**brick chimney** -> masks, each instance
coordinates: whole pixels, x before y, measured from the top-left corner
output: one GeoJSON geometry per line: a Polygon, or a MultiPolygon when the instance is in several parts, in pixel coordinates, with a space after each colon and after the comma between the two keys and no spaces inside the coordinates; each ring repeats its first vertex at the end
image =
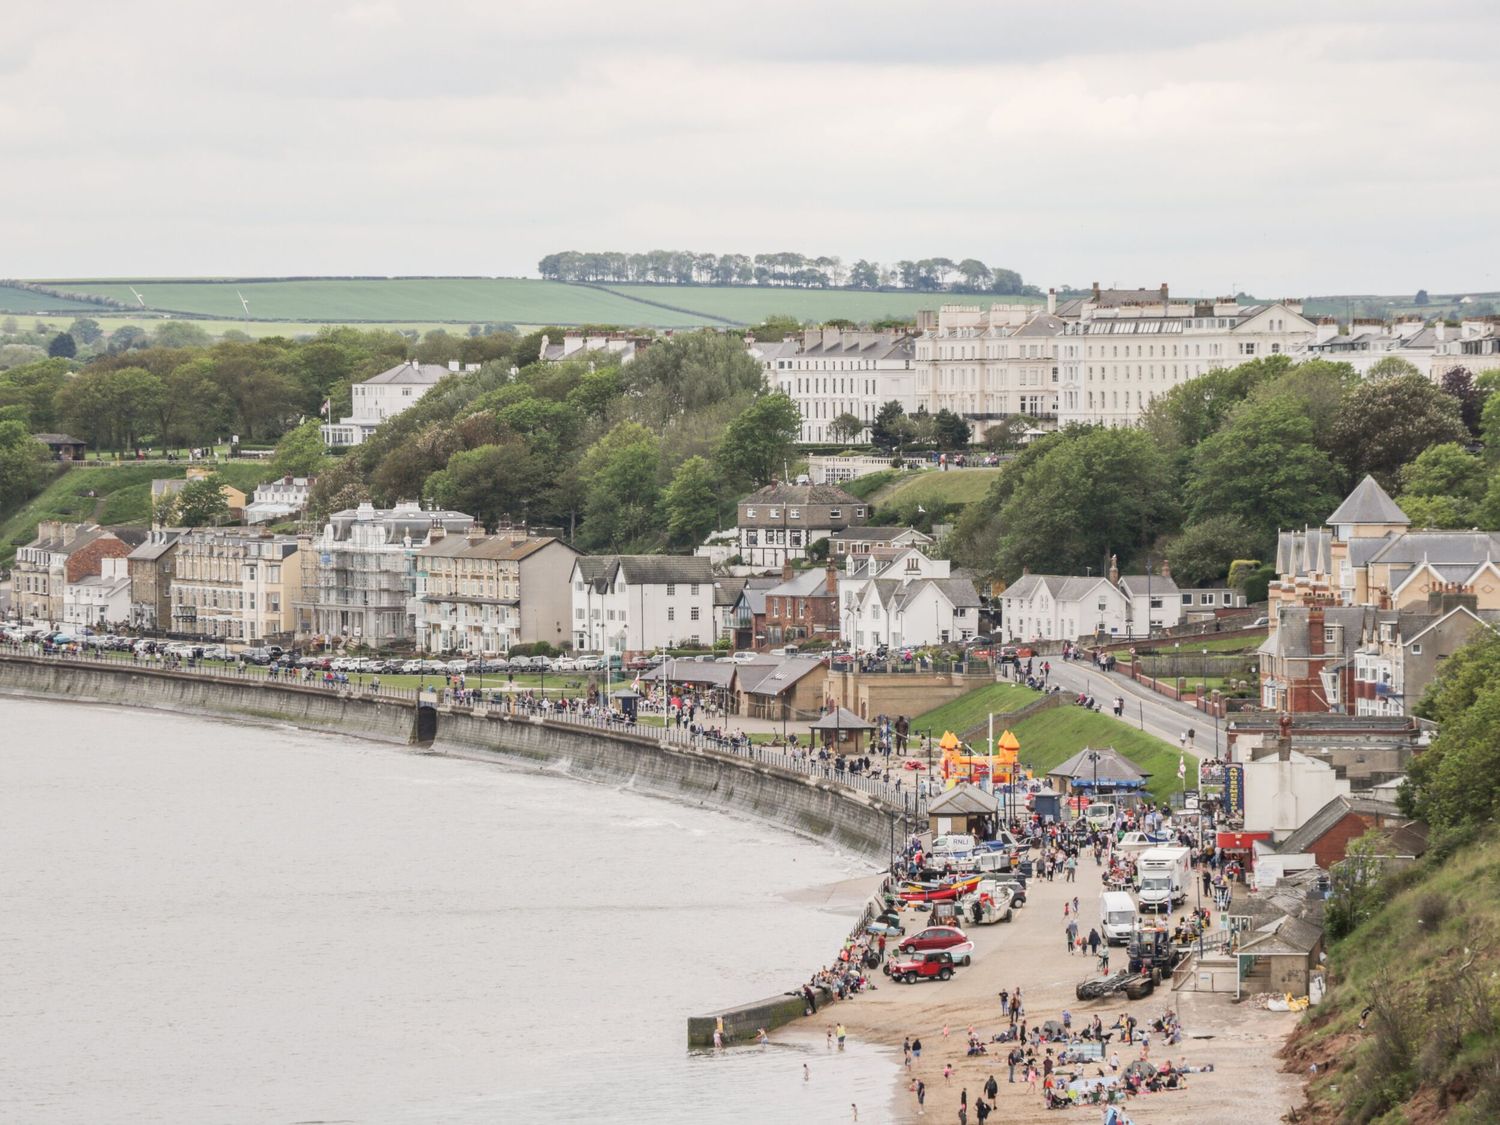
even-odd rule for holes
{"type": "Polygon", "coordinates": [[[1095,281],[1092,284],[1092,299],[1096,302],[1100,299],[1101,293],[1099,282],[1095,281]]]}
{"type": "Polygon", "coordinates": [[[1171,573],[1168,559],[1164,557],[1161,564],[1160,571],[1161,578],[1170,579],[1171,577],[1171,573]]]}
{"type": "Polygon", "coordinates": [[[838,590],[838,570],[836,562],[831,559],[827,562],[826,575],[826,586],[828,596],[836,598],[838,590]]]}
{"type": "Polygon", "coordinates": [[[1477,595],[1471,586],[1453,582],[1448,582],[1429,592],[1428,597],[1428,610],[1437,613],[1446,613],[1456,608],[1463,607],[1478,612],[1477,595]]]}
{"type": "Polygon", "coordinates": [[[1110,558],[1110,565],[1108,574],[1109,580],[1112,585],[1117,585],[1120,577],[1117,561],[1117,555],[1112,554],[1110,558]]]}
{"type": "Polygon", "coordinates": [[[1310,656],[1321,656],[1325,654],[1325,643],[1324,638],[1325,620],[1324,611],[1321,605],[1315,605],[1309,609],[1307,621],[1308,635],[1308,650],[1310,656]]]}
{"type": "Polygon", "coordinates": [[[1169,304],[1169,287],[1167,283],[1162,283],[1160,286],[1160,297],[1163,305],[1169,304]]]}
{"type": "Polygon", "coordinates": [[[790,581],[793,575],[793,570],[791,560],[788,553],[784,558],[782,570],[782,581],[786,582],[790,581]]]}

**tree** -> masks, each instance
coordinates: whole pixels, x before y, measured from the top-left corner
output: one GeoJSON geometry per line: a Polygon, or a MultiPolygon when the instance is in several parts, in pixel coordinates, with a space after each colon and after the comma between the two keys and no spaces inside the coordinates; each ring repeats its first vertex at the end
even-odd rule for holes
{"type": "Polygon", "coordinates": [[[55,358],[71,358],[76,356],[77,352],[76,342],[70,334],[63,332],[53,337],[48,346],[48,356],[55,358]]]}
{"type": "Polygon", "coordinates": [[[108,351],[113,354],[147,346],[149,341],[145,330],[135,325],[124,325],[111,333],[108,338],[108,351]]]}
{"type": "Polygon", "coordinates": [[[445,468],[429,477],[425,489],[427,496],[439,506],[472,514],[492,530],[507,523],[525,521],[532,517],[531,505],[540,499],[548,479],[545,464],[531,456],[524,440],[513,434],[496,443],[454,453],[445,468]]]}
{"type": "Polygon", "coordinates": [[[1267,546],[1278,529],[1321,521],[1336,503],[1332,489],[1333,471],[1328,456],[1314,445],[1312,426],[1293,403],[1278,399],[1242,404],[1224,429],[1204,440],[1193,453],[1185,490],[1191,524],[1219,515],[1237,515],[1255,534],[1252,542],[1237,544],[1243,549],[1267,546]]]}
{"type": "Polygon", "coordinates": [[[187,480],[178,491],[164,495],[158,503],[152,517],[161,526],[193,528],[228,523],[230,512],[223,490],[223,482],[216,473],[205,477],[187,480]]]}
{"type": "Polygon", "coordinates": [[[1414,299],[1414,304],[1419,307],[1426,307],[1430,302],[1430,298],[1427,290],[1423,289],[1419,289],[1416,293],[1414,299]]]}
{"type": "Polygon", "coordinates": [[[67,331],[74,340],[86,346],[91,346],[99,342],[103,337],[103,333],[97,320],[90,318],[77,318],[72,323],[67,331]]]}
{"type": "Polygon", "coordinates": [[[654,536],[659,495],[660,444],[657,436],[638,423],[622,421],[588,450],[579,469],[585,495],[583,536],[588,544],[616,550],[650,541],[654,536]]]}
{"type": "MultiPolygon", "coordinates": [[[[1124,554],[1155,540],[1174,521],[1174,483],[1166,455],[1152,437],[1136,428],[1073,427],[1046,441],[1039,442],[1006,468],[984,501],[969,508],[989,508],[1000,531],[993,567],[1011,581],[1025,568],[1047,573],[1078,573],[1117,552],[1124,554]],[[997,513],[991,507],[1007,495],[997,513]]],[[[972,521],[984,520],[984,511],[965,517],[972,521]]]]}
{"type": "Polygon", "coordinates": [[[1174,451],[1194,446],[1222,427],[1231,412],[1258,387],[1283,375],[1293,366],[1287,356],[1275,356],[1256,360],[1225,369],[1215,369],[1175,386],[1151,402],[1142,416],[1141,426],[1168,449],[1174,451]]]}
{"type": "Polygon", "coordinates": [[[865,428],[865,424],[856,414],[845,412],[836,417],[829,423],[828,430],[829,435],[836,441],[853,441],[865,428]]]}
{"type": "Polygon", "coordinates": [[[905,430],[899,425],[906,420],[904,409],[898,401],[892,399],[880,407],[870,428],[870,438],[873,444],[882,449],[889,450],[894,449],[906,439],[905,430]]]}
{"type": "Polygon", "coordinates": [[[12,368],[0,374],[0,408],[18,407],[15,417],[23,418],[32,432],[51,432],[61,428],[56,419],[54,404],[56,393],[70,378],[70,363],[65,358],[42,360],[12,368]]]}
{"type": "Polygon", "coordinates": [[[271,465],[271,470],[274,476],[315,477],[329,459],[321,433],[320,422],[316,419],[310,419],[302,424],[288,431],[279,441],[271,465]]]}
{"type": "Polygon", "coordinates": [[[163,321],[154,328],[151,334],[152,346],[160,348],[208,348],[212,343],[212,339],[204,328],[188,321],[163,321]]]}
{"type": "Polygon", "coordinates": [[[1440,389],[1458,404],[1462,421],[1471,435],[1478,437],[1481,431],[1481,420],[1486,401],[1490,394],[1489,389],[1477,386],[1473,376],[1465,367],[1452,367],[1444,373],[1439,382],[1440,389]]]}
{"type": "Polygon", "coordinates": [[[1455,528],[1473,526],[1478,506],[1485,493],[1486,477],[1483,461],[1456,443],[1444,443],[1427,449],[1400,470],[1401,490],[1399,501],[1414,527],[1455,528]]]}
{"type": "Polygon", "coordinates": [[[1009,452],[1019,447],[1022,443],[1026,431],[1034,421],[1022,415],[1008,415],[990,424],[986,429],[982,441],[985,448],[995,452],[1009,452]]]}
{"type": "Polygon", "coordinates": [[[1400,468],[1430,446],[1446,442],[1460,442],[1468,439],[1458,402],[1420,375],[1408,375],[1359,384],[1351,389],[1338,416],[1331,422],[1329,442],[1335,460],[1344,472],[1343,486],[1350,488],[1366,474],[1374,475],[1386,489],[1393,486],[1400,468]]]}
{"type": "Polygon", "coordinates": [[[1367,378],[1378,379],[1421,374],[1417,367],[1405,360],[1397,356],[1385,356],[1370,367],[1367,373],[1367,378]]]}
{"type": "Polygon", "coordinates": [[[709,331],[678,335],[655,344],[621,370],[620,381],[626,395],[635,400],[630,411],[635,420],[662,431],[671,420],[738,398],[746,398],[759,392],[766,382],[760,364],[750,356],[738,339],[709,331]]]}
{"type": "Polygon", "coordinates": [[[679,465],[663,496],[663,507],[669,539],[673,545],[686,547],[698,544],[718,526],[720,510],[723,506],[718,478],[710,463],[702,457],[690,457],[679,465]]]}
{"type": "Polygon", "coordinates": [[[1428,748],[1413,759],[1398,798],[1404,812],[1427,821],[1439,838],[1492,822],[1500,807],[1500,635],[1487,628],[1478,628],[1474,639],[1440,664],[1440,671],[1415,709],[1418,715],[1436,722],[1439,733],[1428,748]]]}
{"type": "Polygon", "coordinates": [[[1179,536],[1170,541],[1164,552],[1170,563],[1172,574],[1179,585],[1193,587],[1224,582],[1235,559],[1243,559],[1243,552],[1256,549],[1260,545],[1259,532],[1239,516],[1231,514],[1217,514],[1195,523],[1190,523],[1179,536]]]}
{"type": "Polygon", "coordinates": [[[879,265],[860,258],[851,267],[849,277],[849,283],[853,288],[868,289],[874,289],[879,287],[880,281],[879,265]]]}
{"type": "Polygon", "coordinates": [[[934,417],[934,435],[941,448],[949,450],[962,450],[968,447],[972,431],[971,425],[960,415],[944,408],[934,417]]]}
{"type": "Polygon", "coordinates": [[[39,491],[46,476],[49,457],[48,449],[33,437],[25,424],[16,420],[0,421],[0,511],[10,511],[39,491]]]}
{"type": "Polygon", "coordinates": [[[716,460],[726,480],[752,487],[764,485],[780,473],[801,428],[802,418],[797,405],[786,395],[778,393],[759,397],[727,426],[716,450],[716,460]]]}
{"type": "Polygon", "coordinates": [[[788,337],[798,335],[802,332],[803,324],[798,318],[788,315],[775,315],[766,317],[761,323],[749,327],[746,332],[758,342],[779,342],[788,337]]]}

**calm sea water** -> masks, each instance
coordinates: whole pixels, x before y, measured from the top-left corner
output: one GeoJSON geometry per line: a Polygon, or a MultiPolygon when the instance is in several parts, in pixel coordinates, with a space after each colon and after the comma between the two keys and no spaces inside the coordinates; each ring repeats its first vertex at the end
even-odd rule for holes
{"type": "Polygon", "coordinates": [[[22,1122],[233,1122],[820,1121],[881,1120],[890,1106],[890,1055],[855,1043],[840,1056],[816,1042],[693,1055],[684,1050],[687,1015],[789,989],[836,949],[850,922],[849,901],[808,892],[867,870],[816,845],[745,820],[580,782],[329,736],[136,711],[0,698],[0,1120],[22,1122]]]}

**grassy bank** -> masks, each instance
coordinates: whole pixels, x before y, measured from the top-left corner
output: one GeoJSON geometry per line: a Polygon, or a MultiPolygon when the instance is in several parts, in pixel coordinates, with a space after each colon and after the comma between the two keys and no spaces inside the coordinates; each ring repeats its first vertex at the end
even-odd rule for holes
{"type": "Polygon", "coordinates": [[[1375,896],[1380,908],[1362,925],[1330,948],[1330,993],[1308,1016],[1284,1052],[1288,1070],[1306,1075],[1317,1064],[1299,1120],[1395,1123],[1486,1123],[1500,1120],[1500,948],[1495,935],[1500,926],[1500,839],[1492,832],[1442,861],[1431,858],[1384,883],[1375,896]],[[1366,1006],[1372,1010],[1363,1030],[1357,1025],[1366,1006]]]}
{"type": "Polygon", "coordinates": [[[986,722],[990,713],[1016,711],[1042,698],[1040,693],[1024,686],[1008,683],[993,683],[977,689],[913,718],[910,723],[913,730],[933,731],[935,738],[947,730],[960,735],[986,722]]]}
{"type": "Polygon", "coordinates": [[[1064,704],[1023,720],[1012,728],[1021,744],[1020,760],[1040,776],[1086,747],[1112,747],[1149,774],[1147,789],[1156,800],[1163,801],[1184,787],[1176,778],[1180,749],[1106,714],[1064,704]]]}

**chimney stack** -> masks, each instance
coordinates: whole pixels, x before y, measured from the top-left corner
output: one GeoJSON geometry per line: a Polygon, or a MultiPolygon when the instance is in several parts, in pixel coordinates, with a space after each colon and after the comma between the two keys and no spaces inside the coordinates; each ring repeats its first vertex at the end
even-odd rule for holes
{"type": "Polygon", "coordinates": [[[1167,283],[1162,283],[1160,286],[1160,297],[1163,305],[1167,305],[1169,301],[1169,287],[1167,283]]]}
{"type": "Polygon", "coordinates": [[[1094,281],[1092,285],[1092,299],[1096,302],[1099,300],[1101,295],[1100,286],[1098,282],[1094,281]]]}
{"type": "Polygon", "coordinates": [[[1120,575],[1117,562],[1117,556],[1112,554],[1110,558],[1110,565],[1108,574],[1110,583],[1113,585],[1118,585],[1120,575]]]}
{"type": "Polygon", "coordinates": [[[1161,564],[1160,571],[1161,578],[1168,579],[1172,578],[1168,559],[1164,557],[1161,564]]]}
{"type": "Polygon", "coordinates": [[[1047,311],[1049,315],[1055,315],[1057,306],[1057,292],[1055,287],[1048,290],[1047,303],[1047,311]]]}
{"type": "Polygon", "coordinates": [[[793,575],[793,570],[789,552],[784,555],[782,570],[782,582],[789,582],[793,575]]]}

